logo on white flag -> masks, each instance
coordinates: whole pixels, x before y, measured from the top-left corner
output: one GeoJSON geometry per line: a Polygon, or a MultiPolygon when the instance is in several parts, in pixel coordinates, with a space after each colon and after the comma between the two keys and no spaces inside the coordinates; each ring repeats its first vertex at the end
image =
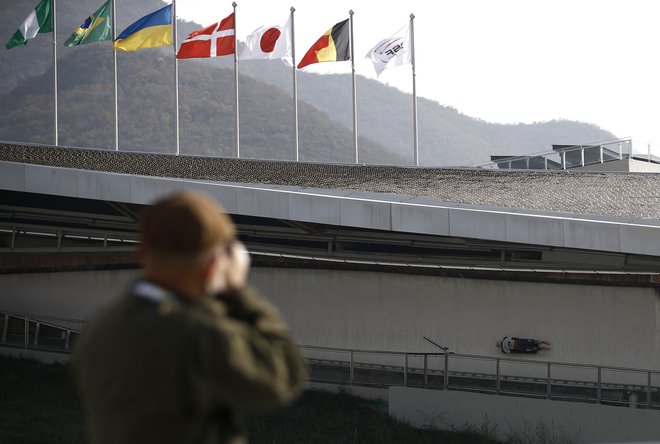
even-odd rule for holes
{"type": "Polygon", "coordinates": [[[393,66],[398,66],[403,64],[410,63],[410,51],[408,50],[409,42],[409,25],[407,25],[392,36],[381,41],[367,53],[366,58],[371,60],[378,76],[387,68],[393,66]]]}
{"type": "Polygon", "coordinates": [[[247,37],[244,47],[239,56],[240,60],[257,59],[279,59],[291,56],[290,19],[284,25],[278,26],[264,26],[257,29],[247,37]]]}
{"type": "Polygon", "coordinates": [[[393,39],[387,39],[379,43],[373,50],[375,56],[378,57],[378,61],[386,65],[392,58],[396,57],[399,52],[400,51],[404,50],[404,37],[398,37],[393,39]]]}

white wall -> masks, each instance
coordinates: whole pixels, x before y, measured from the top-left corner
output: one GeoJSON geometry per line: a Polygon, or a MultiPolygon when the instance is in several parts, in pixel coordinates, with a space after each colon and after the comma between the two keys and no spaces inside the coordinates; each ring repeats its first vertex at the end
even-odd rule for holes
{"type": "Polygon", "coordinates": [[[268,268],[256,270],[255,279],[281,307],[303,344],[405,351],[438,351],[421,338],[426,336],[458,353],[502,356],[494,342],[506,334],[549,340],[553,346],[551,351],[537,354],[534,358],[565,362],[577,362],[645,368],[658,368],[660,300],[654,289],[481,280],[395,274],[318,270],[284,270],[268,268]]]}
{"type": "MultiPolygon", "coordinates": [[[[534,359],[654,369],[660,369],[660,304],[656,289],[498,281],[364,272],[295,269],[255,268],[252,274],[253,283],[279,306],[299,342],[306,345],[385,350],[434,352],[438,350],[421,338],[426,336],[458,353],[503,356],[495,346],[495,341],[505,335],[538,338],[551,341],[553,350],[533,355],[534,359]]],[[[0,275],[0,310],[85,319],[114,298],[139,273],[138,271],[105,271],[0,275]]]]}
{"type": "Polygon", "coordinates": [[[139,270],[111,270],[105,271],[42,273],[27,273],[0,275],[0,310],[25,313],[85,320],[90,318],[96,311],[116,298],[120,291],[124,288],[139,274],[139,270]]]}
{"type": "MultiPolygon", "coordinates": [[[[627,159],[609,161],[602,163],[597,163],[575,168],[576,170],[587,171],[627,172],[648,173],[660,173],[660,165],[640,160],[625,158],[627,159]]],[[[636,154],[642,156],[644,154],[636,154]]]]}
{"type": "Polygon", "coordinates": [[[648,441],[660,442],[660,411],[580,403],[488,395],[465,392],[428,390],[411,388],[393,387],[389,391],[389,411],[392,416],[418,427],[432,426],[442,429],[460,428],[469,425],[478,427],[483,425],[496,426],[496,434],[499,439],[506,439],[513,435],[525,442],[555,442],[602,443],[648,441]],[[542,439],[542,427],[546,428],[546,440],[542,439]]]}

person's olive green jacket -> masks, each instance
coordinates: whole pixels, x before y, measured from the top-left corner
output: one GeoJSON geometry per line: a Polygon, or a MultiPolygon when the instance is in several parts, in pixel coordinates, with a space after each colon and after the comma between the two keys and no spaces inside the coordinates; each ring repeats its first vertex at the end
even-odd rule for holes
{"type": "Polygon", "coordinates": [[[218,300],[212,299],[192,303],[142,280],[132,290],[105,311],[83,331],[73,357],[73,368],[88,416],[89,430],[93,444],[170,443],[240,443],[245,441],[242,418],[245,413],[290,402],[300,393],[306,376],[306,371],[297,346],[290,337],[283,322],[275,309],[251,290],[245,289],[218,300]]]}

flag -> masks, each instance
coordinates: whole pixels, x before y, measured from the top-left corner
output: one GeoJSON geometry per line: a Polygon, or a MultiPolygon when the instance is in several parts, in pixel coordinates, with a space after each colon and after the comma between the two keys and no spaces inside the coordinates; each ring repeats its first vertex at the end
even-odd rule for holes
{"type": "Polygon", "coordinates": [[[16,46],[27,44],[29,39],[35,38],[38,33],[48,33],[53,31],[52,12],[52,0],[41,0],[35,8],[20,26],[5,45],[6,49],[10,49],[16,46]]]}
{"type": "Polygon", "coordinates": [[[310,64],[322,62],[329,62],[350,60],[350,32],[348,23],[349,19],[336,24],[317,40],[307,52],[298,65],[298,70],[310,64]]]}
{"type": "Polygon", "coordinates": [[[112,40],[112,31],[110,19],[110,0],[108,0],[95,12],[86,19],[71,35],[64,43],[65,46],[73,46],[102,41],[108,40],[112,40]]]}
{"type": "Polygon", "coordinates": [[[125,29],[117,38],[114,43],[114,48],[119,50],[130,51],[135,51],[139,49],[145,48],[165,46],[172,44],[172,6],[171,4],[141,18],[125,29]]]}
{"type": "Polygon", "coordinates": [[[176,56],[179,59],[216,57],[234,54],[235,50],[235,37],[234,14],[232,13],[221,21],[199,30],[194,31],[181,44],[178,52],[176,56]]]}
{"type": "Polygon", "coordinates": [[[368,52],[366,57],[372,61],[375,69],[378,76],[387,68],[411,63],[411,52],[409,47],[410,43],[410,25],[406,25],[392,36],[381,41],[368,52]]]}
{"type": "Polygon", "coordinates": [[[264,26],[257,29],[247,37],[244,47],[240,54],[239,59],[243,60],[254,59],[279,59],[291,56],[291,24],[289,19],[284,25],[276,26],[264,26]]]}

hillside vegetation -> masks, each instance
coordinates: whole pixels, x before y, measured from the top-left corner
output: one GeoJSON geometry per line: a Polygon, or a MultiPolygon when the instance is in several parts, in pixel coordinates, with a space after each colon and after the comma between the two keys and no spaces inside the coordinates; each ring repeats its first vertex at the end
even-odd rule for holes
{"type": "MultiPolygon", "coordinates": [[[[389,417],[385,405],[355,397],[345,393],[336,394],[315,390],[307,392],[290,407],[267,414],[256,415],[248,418],[247,425],[250,444],[297,443],[331,444],[338,443],[420,444],[429,443],[478,444],[496,444],[495,440],[477,429],[454,432],[415,428],[389,417]]],[[[30,360],[14,359],[0,356],[0,377],[3,382],[0,386],[0,442],[16,444],[27,443],[88,443],[87,427],[81,405],[72,382],[71,370],[68,365],[45,365],[30,360]]]]}
{"type": "MultiPolygon", "coordinates": [[[[487,162],[491,154],[514,155],[550,150],[552,144],[577,144],[612,139],[614,135],[591,124],[560,120],[527,124],[506,125],[490,123],[464,115],[457,110],[427,99],[419,98],[419,147],[421,164],[445,166],[470,165],[487,162]]],[[[174,152],[174,65],[171,47],[118,54],[120,148],[124,149],[174,152]]],[[[73,48],[58,46],[60,145],[111,148],[114,143],[114,111],[111,43],[104,42],[73,48]]],[[[212,60],[185,60],[179,63],[181,153],[226,156],[234,156],[235,128],[233,57],[224,57],[212,60]]],[[[29,42],[28,46],[0,51],[0,71],[3,81],[0,91],[0,140],[42,143],[53,143],[52,61],[52,35],[44,34],[29,42]]],[[[294,159],[294,137],[291,67],[280,61],[248,61],[240,63],[240,97],[241,157],[272,159],[294,159]]],[[[352,162],[354,158],[352,132],[351,80],[349,75],[321,75],[308,73],[299,70],[300,160],[331,162],[352,162]]],[[[357,79],[360,162],[383,164],[411,164],[413,160],[412,99],[410,95],[359,75],[357,79]]],[[[85,17],[98,7],[98,0],[72,0],[58,3],[58,41],[63,42],[85,17]]],[[[23,2],[4,2],[0,7],[0,34],[9,37],[29,12],[23,2]]],[[[159,0],[118,3],[118,30],[163,4],[159,0]]],[[[179,20],[178,34],[180,39],[201,25],[179,20]]]]}

